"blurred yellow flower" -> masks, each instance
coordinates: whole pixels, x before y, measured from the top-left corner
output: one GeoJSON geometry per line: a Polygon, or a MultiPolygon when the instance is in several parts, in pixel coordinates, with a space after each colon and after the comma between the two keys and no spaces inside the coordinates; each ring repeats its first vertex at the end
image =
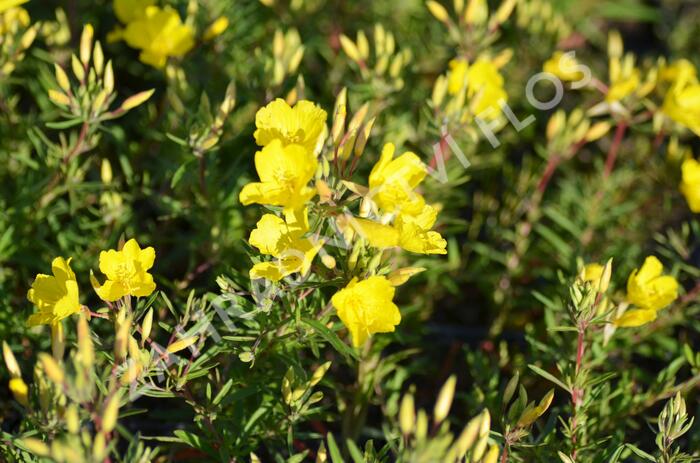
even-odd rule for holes
{"type": "Polygon", "coordinates": [[[215,38],[223,33],[227,29],[229,25],[229,21],[227,17],[221,16],[214,21],[206,30],[203,35],[203,40],[207,41],[215,38]]]}
{"type": "Polygon", "coordinates": [[[15,399],[21,404],[26,407],[29,404],[28,399],[28,387],[22,378],[12,378],[9,382],[9,388],[15,399]]]}
{"type": "Polygon", "coordinates": [[[52,270],[53,276],[42,274],[37,275],[27,295],[28,300],[37,307],[38,312],[30,316],[27,323],[31,326],[46,324],[52,325],[80,310],[79,291],[75,275],[70,266],[70,258],[66,260],[60,256],[52,260],[52,270]]]}
{"type": "Polygon", "coordinates": [[[190,26],[183,24],[178,13],[170,7],[161,8],[154,6],[148,6],[145,10],[143,16],[128,23],[122,35],[128,45],[141,51],[140,60],[146,64],[159,68],[164,67],[169,57],[183,57],[194,45],[194,31],[190,26]]]}
{"type": "Polygon", "coordinates": [[[0,0],[0,13],[20,5],[27,3],[30,0],[0,0]]]}
{"type": "Polygon", "coordinates": [[[392,302],[395,289],[384,276],[372,276],[360,282],[355,278],[343,289],[337,292],[332,298],[332,303],[336,310],[339,317],[351,334],[353,346],[359,347],[374,333],[394,332],[395,328],[401,321],[401,317],[398,307],[392,302]]]}
{"type": "Polygon", "coordinates": [[[298,209],[315,194],[316,189],[308,186],[309,181],[314,177],[318,164],[316,156],[302,145],[292,144],[284,146],[280,139],[273,139],[264,148],[255,154],[255,167],[261,181],[250,183],[244,186],[239,195],[240,202],[245,206],[253,203],[288,207],[298,209]]]}
{"type": "Polygon", "coordinates": [[[147,8],[155,4],[156,0],[114,0],[113,4],[113,8],[118,20],[123,24],[128,24],[133,21],[139,20],[145,16],[147,8]]]}
{"type": "Polygon", "coordinates": [[[689,207],[692,212],[696,213],[700,212],[700,163],[691,157],[683,161],[681,168],[682,172],[682,180],[679,188],[681,192],[685,197],[689,207]]]}
{"type": "Polygon", "coordinates": [[[579,68],[579,64],[578,62],[572,53],[565,53],[561,51],[556,51],[549,60],[546,61],[543,66],[543,70],[554,75],[563,81],[578,81],[584,78],[584,73],[579,68]]]}
{"type": "Polygon", "coordinates": [[[661,66],[659,73],[659,78],[662,80],[672,82],[676,81],[679,77],[683,76],[691,82],[697,82],[696,70],[694,65],[688,59],[679,59],[670,64],[661,66]]]}
{"type": "Polygon", "coordinates": [[[608,103],[622,100],[623,99],[637,90],[641,84],[639,70],[635,68],[630,70],[628,73],[618,76],[613,80],[611,77],[611,83],[605,98],[608,103]]]}
{"type": "Polygon", "coordinates": [[[695,69],[689,62],[688,65],[679,66],[675,71],[676,75],[675,79],[665,96],[662,111],[669,118],[700,136],[700,86],[695,73],[695,69]]]}
{"type": "Polygon", "coordinates": [[[95,278],[91,276],[93,286],[99,297],[105,301],[113,302],[125,296],[145,297],[150,295],[156,288],[152,275],[147,272],[153,266],[155,258],[155,251],[153,247],[141,248],[135,239],[129,239],[120,251],[110,250],[101,252],[99,258],[99,269],[107,278],[104,284],[100,285],[95,278]]]}
{"type": "Polygon", "coordinates": [[[452,95],[458,94],[466,85],[469,66],[468,62],[464,59],[454,59],[449,62],[448,81],[448,92],[452,95]]]}
{"type": "Polygon", "coordinates": [[[604,270],[604,266],[600,264],[596,263],[590,263],[585,266],[582,273],[582,280],[597,285],[600,281],[604,270]]]}
{"type": "Polygon", "coordinates": [[[271,214],[265,214],[258,222],[256,228],[251,233],[249,239],[250,244],[258,249],[261,254],[273,256],[277,260],[270,262],[263,262],[255,264],[250,271],[250,279],[262,278],[277,281],[291,274],[299,272],[303,275],[307,274],[315,257],[322,246],[322,241],[314,242],[309,238],[303,236],[308,230],[306,226],[306,210],[297,213],[304,217],[300,220],[287,216],[286,220],[271,214]]]}
{"type": "Polygon", "coordinates": [[[315,153],[325,139],[327,113],[312,102],[305,100],[298,101],[292,108],[285,100],[278,98],[259,110],[256,115],[256,130],[254,134],[257,145],[266,146],[276,139],[280,140],[285,145],[294,144],[304,146],[310,153],[315,153]]]}
{"type": "Polygon", "coordinates": [[[30,23],[30,17],[28,12],[23,8],[11,8],[4,11],[4,13],[0,8],[0,35],[10,32],[16,31],[23,27],[27,27],[30,23]]]}
{"type": "Polygon", "coordinates": [[[427,169],[418,156],[411,152],[407,152],[394,159],[395,146],[391,143],[386,143],[383,148],[380,158],[373,168],[369,176],[369,195],[383,211],[389,213],[394,212],[419,213],[424,207],[424,199],[418,194],[413,191],[423,180],[427,173],[427,169]]]}
{"type": "Polygon", "coordinates": [[[500,113],[500,101],[507,102],[507,95],[503,87],[504,80],[498,69],[497,65],[491,60],[481,57],[470,65],[466,60],[460,58],[453,60],[449,63],[448,82],[448,92],[452,95],[458,95],[463,92],[469,100],[469,107],[471,114],[487,120],[495,119],[500,113]]]}
{"type": "Polygon", "coordinates": [[[663,266],[659,260],[654,256],[649,256],[645,260],[641,268],[633,271],[628,280],[627,291],[627,297],[628,301],[641,308],[655,310],[659,310],[665,307],[677,298],[678,283],[674,277],[666,275],[662,275],[663,270],[663,266]]]}

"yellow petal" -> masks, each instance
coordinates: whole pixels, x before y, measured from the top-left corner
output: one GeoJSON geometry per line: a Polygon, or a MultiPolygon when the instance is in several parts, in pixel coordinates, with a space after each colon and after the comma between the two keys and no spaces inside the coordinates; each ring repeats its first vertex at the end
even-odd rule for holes
{"type": "Polygon", "coordinates": [[[658,313],[654,310],[646,309],[634,309],[627,311],[620,317],[614,321],[615,326],[622,327],[637,327],[648,323],[656,319],[658,313]]]}

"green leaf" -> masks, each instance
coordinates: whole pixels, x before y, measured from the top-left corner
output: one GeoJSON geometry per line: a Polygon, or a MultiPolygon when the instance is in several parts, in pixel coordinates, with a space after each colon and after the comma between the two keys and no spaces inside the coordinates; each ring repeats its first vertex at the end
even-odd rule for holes
{"type": "Polygon", "coordinates": [[[347,358],[349,357],[355,360],[359,360],[357,353],[340,339],[334,332],[330,330],[323,324],[317,320],[302,318],[302,322],[312,328],[323,338],[334,347],[334,349],[347,358]]]}
{"type": "Polygon", "coordinates": [[[548,372],[535,365],[531,364],[527,366],[536,373],[548,380],[557,385],[566,391],[571,393],[570,387],[566,385],[560,380],[548,372]]]}
{"type": "Polygon", "coordinates": [[[365,459],[361,451],[357,446],[352,440],[348,439],[346,442],[350,455],[355,463],[364,463],[365,459]]]}
{"type": "Polygon", "coordinates": [[[625,1],[618,0],[614,1],[606,1],[598,6],[601,16],[608,19],[634,21],[658,22],[660,16],[659,11],[655,8],[641,3],[635,0],[629,0],[625,1]]]}
{"type": "Polygon", "coordinates": [[[627,448],[629,449],[638,456],[648,461],[655,462],[657,461],[656,458],[633,445],[628,443],[627,445],[626,443],[627,448]]]}
{"type": "Polygon", "coordinates": [[[342,457],[339,449],[332,434],[328,433],[327,435],[328,451],[331,457],[331,461],[334,463],[345,463],[342,457]]]}
{"type": "Polygon", "coordinates": [[[46,122],[46,126],[53,129],[57,129],[61,130],[76,126],[83,122],[82,118],[75,118],[64,121],[58,122],[46,122]]]}

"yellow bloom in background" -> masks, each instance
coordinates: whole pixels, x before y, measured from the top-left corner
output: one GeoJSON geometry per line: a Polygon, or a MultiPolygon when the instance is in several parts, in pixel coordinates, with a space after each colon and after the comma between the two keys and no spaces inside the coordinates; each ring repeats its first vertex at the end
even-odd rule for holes
{"type": "Polygon", "coordinates": [[[1,13],[10,9],[26,3],[30,0],[0,0],[0,13],[1,13]]]}
{"type": "Polygon", "coordinates": [[[259,110],[256,115],[256,130],[254,134],[257,145],[266,146],[276,139],[280,140],[285,145],[295,144],[302,146],[312,153],[316,152],[325,139],[327,113],[312,102],[305,100],[298,101],[292,108],[284,99],[278,98],[259,110]]]}
{"type": "Polygon", "coordinates": [[[37,307],[38,312],[30,316],[27,323],[31,326],[46,324],[52,325],[80,310],[79,291],[75,275],[70,266],[71,259],[65,259],[57,256],[52,262],[52,275],[38,274],[35,279],[27,295],[28,300],[37,307]]]}
{"type": "Polygon", "coordinates": [[[208,41],[213,39],[217,37],[223,33],[227,29],[229,25],[229,19],[223,16],[218,18],[208,27],[203,35],[203,40],[208,41]]]}
{"type": "Polygon", "coordinates": [[[692,131],[700,137],[700,85],[697,80],[695,69],[689,62],[688,65],[679,66],[676,70],[676,78],[665,96],[662,111],[669,118],[692,131]]]}
{"type": "Polygon", "coordinates": [[[448,81],[448,87],[447,87],[449,94],[454,95],[458,94],[466,85],[469,66],[467,61],[463,59],[454,59],[449,62],[448,81]]]}
{"type": "Polygon", "coordinates": [[[26,407],[29,403],[28,398],[28,394],[29,390],[27,385],[22,378],[12,378],[9,382],[9,388],[15,399],[21,404],[26,407]]]}
{"type": "Polygon", "coordinates": [[[681,168],[682,172],[682,179],[679,189],[686,199],[689,207],[692,212],[696,213],[700,212],[700,163],[691,157],[683,161],[681,168]]]}
{"type": "Polygon", "coordinates": [[[697,83],[697,78],[695,66],[687,59],[679,59],[670,64],[661,66],[659,74],[660,79],[666,81],[673,82],[682,77],[686,78],[690,83],[697,83]]]}
{"type": "Polygon", "coordinates": [[[623,99],[637,90],[641,84],[639,69],[634,68],[624,75],[611,79],[611,83],[605,98],[608,103],[622,100],[623,99]]]}
{"type": "Polygon", "coordinates": [[[161,8],[154,6],[148,6],[145,10],[143,16],[128,23],[123,33],[124,40],[130,47],[142,50],[139,59],[146,64],[159,68],[164,67],[169,57],[183,57],[194,45],[194,31],[190,26],[183,24],[177,11],[169,7],[161,8]]]}
{"type": "Polygon", "coordinates": [[[145,16],[147,8],[155,4],[156,0],[114,0],[113,4],[113,8],[118,20],[123,24],[128,24],[133,21],[139,20],[145,16]]]}
{"type": "Polygon", "coordinates": [[[604,266],[600,264],[596,263],[590,263],[585,266],[582,273],[582,280],[591,283],[595,286],[599,283],[604,271],[604,266]]]}
{"type": "Polygon", "coordinates": [[[421,211],[425,203],[423,198],[413,191],[423,180],[427,173],[427,169],[418,156],[411,152],[407,152],[394,159],[395,146],[391,143],[384,144],[384,146],[379,160],[372,170],[369,177],[369,186],[371,199],[385,212],[404,211],[408,213],[417,213],[421,211]]]}
{"type": "Polygon", "coordinates": [[[315,175],[318,164],[316,156],[302,145],[293,144],[285,146],[279,139],[274,139],[255,155],[255,167],[261,182],[253,182],[244,186],[239,195],[240,202],[245,206],[253,203],[288,207],[298,209],[314,195],[317,190],[307,185],[315,175]]]}
{"type": "Polygon", "coordinates": [[[339,291],[333,296],[331,301],[336,310],[339,317],[351,334],[353,346],[359,347],[374,333],[394,332],[395,328],[401,321],[401,317],[398,307],[392,302],[395,289],[384,276],[372,276],[360,282],[355,278],[343,289],[339,291]]]}
{"type": "Polygon", "coordinates": [[[575,57],[570,53],[565,53],[561,51],[556,51],[549,60],[546,61],[543,66],[543,70],[554,75],[563,81],[578,81],[584,78],[584,73],[579,68],[579,64],[575,57]]]}
{"type": "Polygon", "coordinates": [[[628,280],[627,291],[627,297],[628,301],[641,308],[655,310],[663,309],[677,298],[678,283],[674,277],[666,275],[662,275],[663,269],[662,263],[654,256],[649,256],[645,260],[641,268],[633,271],[628,280]]]}
{"type": "Polygon", "coordinates": [[[7,33],[12,33],[30,25],[30,17],[28,12],[23,8],[16,8],[12,7],[4,11],[0,10],[0,35],[7,33]]]}
{"type": "Polygon", "coordinates": [[[150,295],[156,288],[152,275],[147,272],[153,266],[155,258],[155,250],[151,246],[142,250],[135,239],[129,239],[120,251],[110,250],[101,252],[99,258],[99,270],[108,278],[101,286],[93,276],[91,279],[95,290],[99,297],[105,301],[113,302],[125,296],[145,297],[150,295]]]}
{"type": "Polygon", "coordinates": [[[274,281],[278,281],[287,276],[297,272],[303,275],[307,274],[315,257],[323,245],[322,241],[314,242],[309,238],[302,236],[308,232],[306,221],[306,210],[295,213],[288,213],[285,220],[272,214],[265,214],[258,222],[255,229],[250,234],[249,243],[259,250],[261,254],[273,256],[277,260],[270,262],[256,263],[250,271],[250,279],[264,278],[274,281]]]}

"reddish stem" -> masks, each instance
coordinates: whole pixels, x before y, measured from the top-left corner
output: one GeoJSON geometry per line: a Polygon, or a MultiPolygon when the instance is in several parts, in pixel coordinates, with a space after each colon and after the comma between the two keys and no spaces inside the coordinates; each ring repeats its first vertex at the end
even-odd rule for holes
{"type": "Polygon", "coordinates": [[[625,134],[627,127],[627,122],[620,122],[617,126],[612,144],[609,150],[606,161],[604,173],[604,178],[608,178],[612,172],[620,146],[625,134]]]}

